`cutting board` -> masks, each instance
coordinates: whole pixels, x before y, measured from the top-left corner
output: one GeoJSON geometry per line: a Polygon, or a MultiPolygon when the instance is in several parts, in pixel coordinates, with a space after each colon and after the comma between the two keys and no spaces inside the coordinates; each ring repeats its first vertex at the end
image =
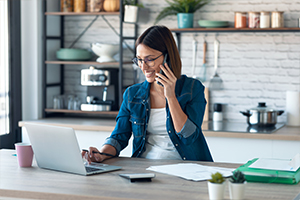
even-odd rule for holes
{"type": "Polygon", "coordinates": [[[207,102],[204,115],[203,121],[209,121],[209,90],[206,86],[205,88],[205,91],[204,92],[205,98],[207,102]]]}

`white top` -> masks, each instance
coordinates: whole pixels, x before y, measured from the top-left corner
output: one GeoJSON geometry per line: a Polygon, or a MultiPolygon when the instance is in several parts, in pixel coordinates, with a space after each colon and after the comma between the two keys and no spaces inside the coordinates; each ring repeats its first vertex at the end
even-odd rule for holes
{"type": "Polygon", "coordinates": [[[149,159],[178,159],[182,160],[181,156],[179,154],[173,144],[167,132],[166,125],[166,112],[165,108],[159,108],[157,109],[151,109],[150,114],[147,130],[146,140],[145,147],[146,151],[141,155],[141,157],[149,159]]]}

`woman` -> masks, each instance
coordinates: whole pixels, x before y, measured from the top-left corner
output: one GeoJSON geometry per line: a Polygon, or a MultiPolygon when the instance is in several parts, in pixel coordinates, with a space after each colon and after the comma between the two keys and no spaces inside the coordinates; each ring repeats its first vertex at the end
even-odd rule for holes
{"type": "Polygon", "coordinates": [[[201,129],[205,109],[206,101],[204,97],[204,86],[197,80],[193,79],[181,74],[181,62],[179,53],[172,34],[168,28],[164,26],[152,26],[145,31],[136,41],[136,57],[132,61],[138,65],[145,75],[146,80],[142,83],[136,84],[128,88],[123,95],[123,102],[118,114],[116,126],[110,137],[106,141],[100,151],[94,147],[90,147],[88,153],[83,152],[82,155],[88,155],[88,161],[101,162],[106,159],[119,155],[120,151],[126,147],[132,134],[133,136],[133,142],[132,157],[142,157],[152,159],[176,159],[206,161],[213,161],[209,150],[201,129]]]}

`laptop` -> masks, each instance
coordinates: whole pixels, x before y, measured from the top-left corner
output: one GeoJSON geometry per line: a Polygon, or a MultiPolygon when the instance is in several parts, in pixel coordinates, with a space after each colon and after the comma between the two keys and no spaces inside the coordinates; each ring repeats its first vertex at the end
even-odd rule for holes
{"type": "Polygon", "coordinates": [[[27,130],[29,139],[31,143],[37,164],[41,168],[83,175],[89,175],[102,173],[121,169],[121,167],[98,163],[85,164],[82,158],[81,153],[74,130],[68,127],[63,127],[33,123],[25,123],[25,127],[27,130]]]}

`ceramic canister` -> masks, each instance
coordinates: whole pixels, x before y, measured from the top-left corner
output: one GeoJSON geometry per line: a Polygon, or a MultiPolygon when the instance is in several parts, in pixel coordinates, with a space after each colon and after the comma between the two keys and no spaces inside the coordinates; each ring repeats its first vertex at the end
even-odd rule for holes
{"type": "Polygon", "coordinates": [[[258,12],[249,12],[248,19],[248,27],[251,28],[259,28],[260,26],[260,13],[258,12]]]}
{"type": "Polygon", "coordinates": [[[247,13],[245,12],[235,12],[235,25],[234,23],[235,28],[246,28],[247,26],[247,13]]]}
{"type": "Polygon", "coordinates": [[[271,27],[274,28],[279,28],[284,27],[284,22],[283,13],[285,12],[277,11],[273,11],[272,14],[271,20],[272,18],[271,27]]]}
{"type": "Polygon", "coordinates": [[[260,28],[270,28],[270,12],[261,12],[260,15],[260,28]]]}

